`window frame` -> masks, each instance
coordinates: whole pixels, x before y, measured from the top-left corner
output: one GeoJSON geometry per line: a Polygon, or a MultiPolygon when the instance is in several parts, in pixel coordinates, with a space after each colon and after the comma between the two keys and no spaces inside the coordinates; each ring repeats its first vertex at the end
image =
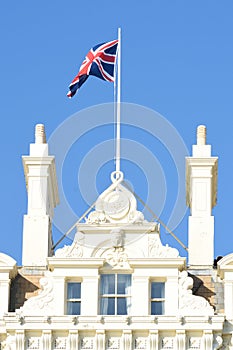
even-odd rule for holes
{"type": "Polygon", "coordinates": [[[74,315],[72,316],[79,315],[77,316],[81,315],[81,311],[82,297],[82,281],[80,280],[70,279],[66,281],[65,288],[66,286],[65,295],[65,307],[66,315],[74,315]],[[80,284],[80,298],[69,298],[68,300],[68,285],[70,284],[80,284]],[[68,313],[68,304],[69,302],[78,303],[80,304],[80,312],[79,314],[73,313],[68,313]]]}
{"type": "Polygon", "coordinates": [[[130,314],[128,313],[127,312],[127,306],[126,309],[126,314],[118,314],[118,305],[117,303],[118,299],[124,298],[127,304],[127,298],[129,298],[131,304],[132,294],[132,290],[131,292],[132,284],[132,273],[127,271],[128,272],[116,271],[112,271],[110,272],[102,273],[100,274],[99,293],[99,315],[108,316],[120,316],[124,315],[126,316],[130,314]],[[101,294],[101,288],[102,276],[107,276],[109,275],[114,275],[114,285],[115,283],[114,293],[105,294],[101,294]],[[118,282],[118,277],[116,277],[120,275],[126,275],[130,276],[130,293],[128,294],[117,294],[118,282]],[[114,314],[103,314],[101,308],[101,302],[103,298],[114,298],[114,314]]]}
{"type": "Polygon", "coordinates": [[[166,301],[166,280],[164,279],[152,279],[150,280],[149,293],[149,301],[150,305],[149,309],[150,311],[150,315],[158,316],[161,315],[165,315],[166,301]],[[163,284],[164,292],[164,297],[154,298],[152,298],[152,284],[154,283],[158,283],[163,284]],[[153,313],[152,315],[152,303],[161,303],[163,312],[161,314],[159,313],[153,313]]]}

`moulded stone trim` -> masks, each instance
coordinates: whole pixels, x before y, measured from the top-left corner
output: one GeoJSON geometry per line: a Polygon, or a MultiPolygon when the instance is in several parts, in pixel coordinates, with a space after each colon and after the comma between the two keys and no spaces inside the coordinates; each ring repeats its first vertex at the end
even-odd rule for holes
{"type": "Polygon", "coordinates": [[[0,253],[0,275],[1,273],[1,272],[6,273],[6,272],[10,273],[10,277],[14,278],[17,273],[16,262],[12,257],[3,253],[0,253]]]}

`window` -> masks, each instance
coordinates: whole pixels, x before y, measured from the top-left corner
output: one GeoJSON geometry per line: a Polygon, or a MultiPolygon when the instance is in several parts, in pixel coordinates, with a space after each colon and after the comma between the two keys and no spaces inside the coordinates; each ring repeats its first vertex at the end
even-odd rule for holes
{"type": "Polygon", "coordinates": [[[125,315],[129,314],[131,303],[130,291],[131,287],[131,275],[127,274],[108,274],[104,275],[101,275],[100,288],[100,314],[105,315],[125,315]]]}
{"type": "Polygon", "coordinates": [[[79,282],[68,282],[67,285],[67,314],[70,315],[80,315],[81,305],[81,283],[79,282]]]}
{"type": "Polygon", "coordinates": [[[164,314],[165,295],[165,283],[163,282],[151,282],[151,314],[154,315],[160,315],[164,314]]]}

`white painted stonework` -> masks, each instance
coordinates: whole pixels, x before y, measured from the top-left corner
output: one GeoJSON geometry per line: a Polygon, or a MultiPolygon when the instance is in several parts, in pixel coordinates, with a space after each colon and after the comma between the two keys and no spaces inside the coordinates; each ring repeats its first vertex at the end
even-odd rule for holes
{"type": "Polygon", "coordinates": [[[16,261],[7,255],[2,253],[0,253],[0,318],[4,313],[8,311],[9,303],[9,299],[10,289],[11,279],[15,277],[17,273],[16,265],[16,261]]]}
{"type": "Polygon", "coordinates": [[[190,208],[190,215],[188,224],[189,232],[188,236],[189,242],[188,246],[189,250],[189,265],[196,268],[205,267],[207,268],[213,266],[214,254],[214,218],[212,215],[212,208],[216,205],[217,181],[217,167],[218,157],[211,157],[211,146],[206,144],[205,126],[199,126],[197,132],[197,145],[193,145],[193,157],[186,157],[186,198],[187,204],[190,208]]]}
{"type": "MultiPolygon", "coordinates": [[[[52,350],[60,349],[73,350],[134,350],[138,349],[151,350],[215,350],[220,349],[233,350],[233,258],[232,254],[218,261],[218,273],[212,268],[213,260],[214,220],[211,208],[216,204],[217,168],[217,158],[211,156],[211,146],[206,145],[205,127],[201,126],[198,131],[197,144],[193,148],[193,156],[187,159],[187,202],[190,207],[189,228],[189,260],[192,270],[187,266],[185,257],[181,257],[178,250],[162,243],[160,239],[160,223],[146,221],[142,212],[138,211],[136,197],[125,187],[122,173],[112,173],[112,184],[99,196],[93,209],[84,218],[84,222],[78,222],[73,242],[52,252],[52,239],[51,224],[54,209],[58,203],[58,196],[54,156],[49,155],[43,125],[36,127],[35,143],[30,146],[30,155],[23,157],[28,194],[28,211],[24,218],[23,241],[23,268],[17,267],[15,260],[0,253],[0,349],[23,350],[35,349],[52,350]],[[194,277],[200,282],[202,275],[208,277],[210,281],[224,287],[225,299],[224,312],[220,312],[203,297],[195,294],[194,277]],[[21,306],[10,312],[8,307],[15,289],[9,287],[17,282],[17,278],[34,284],[33,276],[41,276],[39,292],[33,292],[21,306]],[[126,312],[117,315],[118,305],[124,299],[126,312]],[[80,294],[69,295],[68,286],[80,288],[80,294]],[[101,302],[109,307],[112,298],[114,302],[114,314],[110,313],[108,308],[101,307],[101,302]],[[69,304],[81,306],[75,314],[69,314],[69,304]],[[106,284],[108,276],[113,276],[114,286],[106,284]]],[[[209,284],[204,290],[219,297],[220,293],[217,289],[211,290],[209,284]]]]}
{"type": "Polygon", "coordinates": [[[48,155],[48,144],[47,144],[43,125],[37,124],[35,132],[35,143],[30,145],[30,156],[23,156],[23,163],[27,189],[28,193],[28,206],[27,215],[24,215],[23,242],[22,262],[24,266],[46,266],[46,258],[52,255],[52,241],[51,224],[53,216],[53,211],[59,201],[56,176],[55,163],[54,157],[48,155]]]}

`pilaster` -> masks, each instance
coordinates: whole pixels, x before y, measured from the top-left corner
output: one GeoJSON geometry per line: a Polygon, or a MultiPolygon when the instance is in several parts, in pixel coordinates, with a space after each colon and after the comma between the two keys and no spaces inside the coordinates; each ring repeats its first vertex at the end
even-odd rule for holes
{"type": "Polygon", "coordinates": [[[185,350],[186,348],[186,339],[185,330],[177,330],[176,333],[176,340],[177,344],[176,349],[179,350],[185,350]]]}
{"type": "Polygon", "coordinates": [[[79,337],[78,330],[71,330],[69,331],[68,342],[68,349],[71,350],[75,350],[79,348],[79,337]]]}
{"type": "Polygon", "coordinates": [[[52,331],[50,330],[43,330],[42,337],[43,350],[51,350],[52,346],[52,331]]]}
{"type": "Polygon", "coordinates": [[[204,330],[203,333],[203,350],[208,350],[213,349],[213,334],[212,330],[204,330]]]}
{"type": "Polygon", "coordinates": [[[103,330],[96,330],[96,349],[99,350],[105,350],[105,331],[103,330]]]}
{"type": "Polygon", "coordinates": [[[19,350],[24,350],[25,348],[25,334],[24,330],[16,330],[15,335],[16,345],[16,349],[19,350]]]}
{"type": "Polygon", "coordinates": [[[123,344],[123,348],[121,349],[126,350],[131,350],[132,348],[132,331],[130,330],[123,330],[123,338],[122,340],[123,344]]]}
{"type": "Polygon", "coordinates": [[[150,344],[150,350],[158,350],[159,348],[159,337],[158,330],[150,330],[149,334],[150,344]]]}

